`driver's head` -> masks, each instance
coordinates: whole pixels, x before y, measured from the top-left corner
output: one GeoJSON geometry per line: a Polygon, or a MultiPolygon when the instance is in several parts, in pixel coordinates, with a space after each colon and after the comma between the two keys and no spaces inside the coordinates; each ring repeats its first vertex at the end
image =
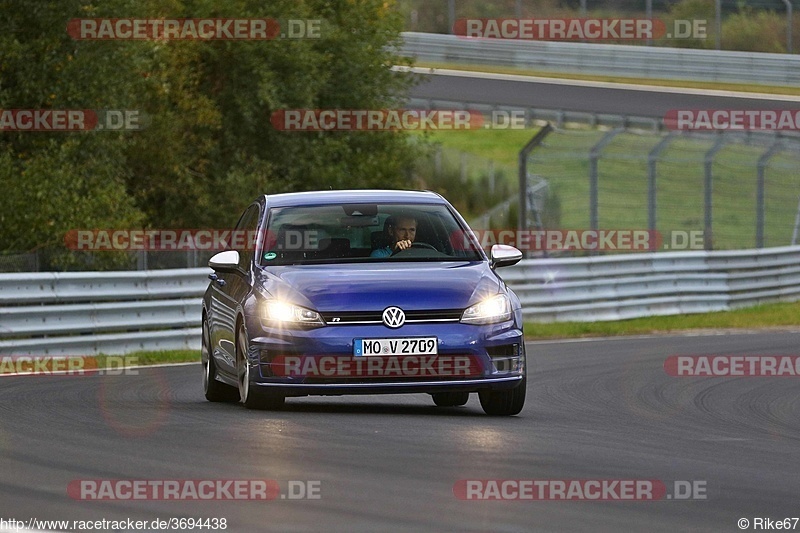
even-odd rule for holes
{"type": "Polygon", "coordinates": [[[412,215],[401,215],[394,218],[388,228],[389,234],[395,243],[396,242],[404,240],[408,240],[414,243],[417,227],[417,221],[412,215]]]}

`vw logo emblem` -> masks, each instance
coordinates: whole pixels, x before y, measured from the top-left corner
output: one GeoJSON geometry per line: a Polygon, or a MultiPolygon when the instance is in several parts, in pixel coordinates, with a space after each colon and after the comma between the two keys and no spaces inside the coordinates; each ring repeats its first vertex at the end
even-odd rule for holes
{"type": "Polygon", "coordinates": [[[398,307],[388,307],[383,311],[382,318],[383,322],[387,327],[392,328],[399,328],[404,324],[405,320],[405,315],[402,309],[398,307]]]}

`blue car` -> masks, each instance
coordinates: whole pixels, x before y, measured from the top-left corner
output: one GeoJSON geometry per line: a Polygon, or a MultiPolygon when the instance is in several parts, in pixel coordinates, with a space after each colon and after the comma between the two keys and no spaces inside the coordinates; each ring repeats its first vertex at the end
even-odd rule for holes
{"type": "Polygon", "coordinates": [[[517,415],[523,408],[526,392],[526,361],[520,300],[495,272],[496,268],[517,263],[523,254],[511,246],[494,245],[488,258],[462,217],[443,197],[430,191],[354,190],[293,193],[261,196],[245,210],[230,238],[230,248],[210,258],[211,281],[202,301],[202,356],[204,394],[209,401],[241,401],[247,408],[280,409],[287,397],[387,393],[429,393],[437,406],[462,406],[476,391],[485,412],[490,415],[517,415]]]}

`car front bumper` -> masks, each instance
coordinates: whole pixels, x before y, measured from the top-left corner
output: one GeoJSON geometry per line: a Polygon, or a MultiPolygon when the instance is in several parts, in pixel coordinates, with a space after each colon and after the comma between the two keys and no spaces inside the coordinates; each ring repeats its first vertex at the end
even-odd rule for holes
{"type": "Polygon", "coordinates": [[[520,384],[525,374],[525,351],[522,331],[513,320],[493,325],[477,325],[457,323],[440,323],[408,324],[394,331],[381,325],[346,325],[328,326],[310,329],[288,328],[270,328],[257,319],[252,319],[247,328],[258,328],[258,335],[250,339],[251,384],[263,391],[289,396],[456,392],[472,392],[513,388],[520,384]],[[288,356],[300,356],[304,358],[338,358],[353,359],[354,341],[360,339],[415,337],[434,337],[438,339],[438,356],[469,357],[477,370],[468,376],[401,377],[318,377],[277,375],[272,363],[288,356]]]}

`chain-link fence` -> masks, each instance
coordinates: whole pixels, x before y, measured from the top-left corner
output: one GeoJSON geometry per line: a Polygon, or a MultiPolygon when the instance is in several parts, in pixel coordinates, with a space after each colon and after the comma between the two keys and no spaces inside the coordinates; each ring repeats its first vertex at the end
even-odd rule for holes
{"type": "Polygon", "coordinates": [[[677,135],[624,129],[555,129],[530,156],[528,170],[546,179],[561,208],[551,229],[650,229],[659,231],[663,236],[701,233],[706,249],[738,249],[790,245],[796,237],[796,223],[800,198],[800,139],[763,134],[719,133],[677,135]]]}

